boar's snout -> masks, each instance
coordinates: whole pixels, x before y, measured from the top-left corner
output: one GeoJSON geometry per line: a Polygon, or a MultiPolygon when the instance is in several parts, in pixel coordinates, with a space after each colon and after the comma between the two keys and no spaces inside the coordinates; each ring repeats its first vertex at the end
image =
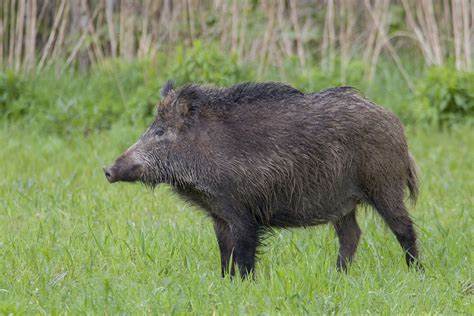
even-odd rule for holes
{"type": "Polygon", "coordinates": [[[105,176],[110,183],[121,181],[132,182],[139,180],[141,176],[142,172],[142,166],[128,156],[124,155],[117,159],[115,163],[111,166],[104,168],[103,169],[105,176]]]}
{"type": "Polygon", "coordinates": [[[103,169],[106,179],[111,183],[116,182],[115,176],[114,176],[115,174],[113,170],[112,166],[108,167],[104,167],[103,169]]]}

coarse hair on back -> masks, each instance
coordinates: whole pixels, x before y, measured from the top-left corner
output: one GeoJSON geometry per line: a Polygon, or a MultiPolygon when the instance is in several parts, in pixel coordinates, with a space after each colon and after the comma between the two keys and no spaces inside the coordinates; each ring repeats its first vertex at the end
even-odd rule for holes
{"type": "Polygon", "coordinates": [[[289,98],[305,96],[303,92],[284,83],[272,82],[257,83],[251,82],[244,82],[232,86],[228,88],[223,88],[211,86],[194,84],[186,85],[178,91],[176,99],[184,99],[196,103],[201,106],[207,106],[215,108],[225,105],[232,105],[247,104],[259,101],[279,101],[289,98]]]}

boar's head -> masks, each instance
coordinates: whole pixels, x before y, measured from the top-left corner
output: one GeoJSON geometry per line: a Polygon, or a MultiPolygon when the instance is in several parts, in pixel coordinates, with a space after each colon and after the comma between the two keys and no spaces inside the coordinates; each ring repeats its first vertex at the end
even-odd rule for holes
{"type": "Polygon", "coordinates": [[[199,133],[198,114],[199,108],[208,101],[207,96],[198,89],[184,88],[178,92],[175,91],[171,82],[167,82],[161,91],[162,101],[158,104],[156,118],[136,143],[129,148],[120,156],[116,160],[113,165],[104,169],[105,176],[110,183],[121,181],[134,182],[138,181],[151,186],[155,186],[161,183],[178,184],[188,181],[192,182],[196,176],[199,157],[199,145],[196,138],[199,133]]]}

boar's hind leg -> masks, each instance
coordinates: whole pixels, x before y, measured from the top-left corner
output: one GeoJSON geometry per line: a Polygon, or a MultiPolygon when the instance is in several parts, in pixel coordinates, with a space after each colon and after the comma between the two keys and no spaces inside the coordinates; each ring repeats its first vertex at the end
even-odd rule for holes
{"type": "Polygon", "coordinates": [[[334,227],[339,240],[340,247],[337,262],[337,269],[341,271],[347,271],[347,265],[351,262],[356,251],[359,240],[360,239],[361,231],[357,223],[354,209],[353,211],[339,219],[334,223],[334,227]]]}
{"type": "Polygon", "coordinates": [[[413,225],[413,223],[405,207],[402,194],[393,194],[390,199],[380,199],[374,201],[374,206],[378,212],[382,217],[396,237],[406,254],[406,262],[409,267],[413,265],[422,271],[423,268],[418,261],[418,252],[416,242],[416,234],[413,225]],[[397,199],[393,199],[394,195],[399,197],[397,199]]]}
{"type": "Polygon", "coordinates": [[[213,217],[214,223],[214,227],[215,231],[220,252],[221,260],[221,273],[223,277],[228,273],[234,276],[234,265],[230,265],[232,254],[234,248],[234,244],[232,236],[229,225],[223,220],[217,217],[213,217]]]}

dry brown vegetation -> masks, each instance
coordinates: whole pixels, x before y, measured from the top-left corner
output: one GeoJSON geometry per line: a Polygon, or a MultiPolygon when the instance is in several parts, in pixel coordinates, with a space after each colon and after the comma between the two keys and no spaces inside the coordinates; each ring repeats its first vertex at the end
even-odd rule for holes
{"type": "Polygon", "coordinates": [[[400,55],[407,51],[417,50],[427,65],[441,65],[452,60],[458,70],[472,70],[472,55],[474,20],[474,0],[422,0],[418,1],[402,0],[335,0],[317,1],[295,0],[280,1],[220,0],[143,0],[139,1],[125,0],[1,0],[0,5],[0,64],[17,71],[39,69],[58,61],[67,66],[73,64],[84,66],[100,62],[107,57],[119,57],[125,59],[150,56],[178,45],[189,45],[196,39],[219,42],[222,50],[238,55],[239,59],[259,62],[262,68],[269,64],[280,65],[289,57],[295,57],[302,67],[310,60],[317,60],[325,70],[333,70],[336,62],[340,63],[342,73],[352,58],[359,57],[368,64],[367,77],[372,78],[381,54],[385,54],[394,60],[409,84],[410,80],[401,62],[400,55]]]}

